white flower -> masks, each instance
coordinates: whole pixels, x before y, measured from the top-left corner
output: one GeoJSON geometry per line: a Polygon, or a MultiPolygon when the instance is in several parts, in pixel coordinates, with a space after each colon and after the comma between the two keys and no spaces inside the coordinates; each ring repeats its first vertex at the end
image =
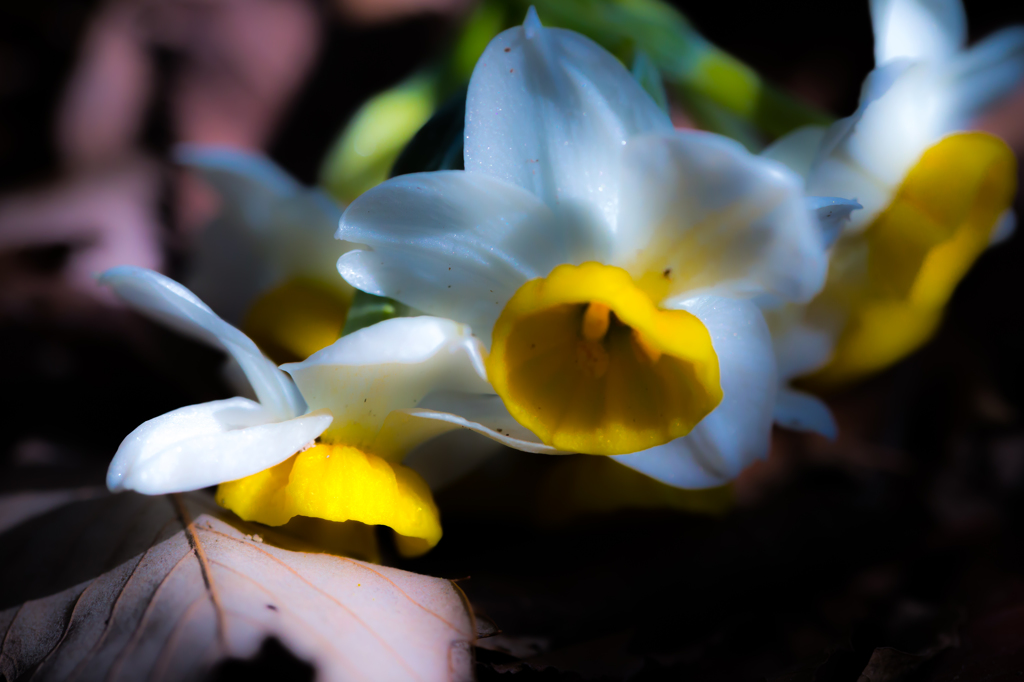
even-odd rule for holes
{"type": "MultiPolygon", "coordinates": [[[[1024,75],[1024,27],[1005,28],[966,50],[966,19],[960,0],[872,0],[871,13],[875,36],[875,68],[865,79],[857,111],[827,128],[802,128],[781,139],[763,153],[803,176],[808,194],[849,197],[864,207],[854,212],[832,250],[826,289],[803,310],[768,313],[780,355],[798,358],[787,378],[812,374],[811,381],[821,387],[846,383],[883,369],[923,345],[938,328],[946,302],[975,259],[989,245],[1007,238],[1016,223],[1011,209],[1017,179],[1013,152],[1000,140],[982,133],[963,133],[974,116],[1017,84],[1024,75]]],[[[804,415],[780,403],[779,423],[829,433],[832,429],[819,408],[803,398],[804,415]]]]}
{"type": "Polygon", "coordinates": [[[625,455],[618,460],[675,486],[702,487],[725,482],[752,460],[767,453],[777,383],[769,333],[752,296],[768,294],[789,301],[808,301],[823,284],[827,262],[817,222],[805,206],[799,178],[780,164],[755,157],[731,140],[707,133],[674,131],[667,117],[612,55],[578,33],[543,27],[531,9],[523,26],[503,32],[485,50],[470,81],[466,114],[465,170],[399,176],[365,193],[346,210],[336,237],[366,246],[342,255],[337,268],[350,284],[365,291],[394,298],[424,312],[467,323],[490,348],[486,375],[512,415],[547,443],[562,450],[625,455]]]}
{"type": "Polygon", "coordinates": [[[808,194],[855,198],[864,208],[854,214],[847,230],[856,231],[868,226],[890,203],[900,185],[925,151],[949,133],[967,129],[973,117],[1011,90],[1024,76],[1024,27],[1013,26],[994,33],[967,50],[966,16],[960,0],[871,0],[870,7],[875,39],[875,68],[864,81],[857,111],[826,129],[814,127],[802,128],[776,142],[764,155],[784,163],[805,177],[808,194]]]}

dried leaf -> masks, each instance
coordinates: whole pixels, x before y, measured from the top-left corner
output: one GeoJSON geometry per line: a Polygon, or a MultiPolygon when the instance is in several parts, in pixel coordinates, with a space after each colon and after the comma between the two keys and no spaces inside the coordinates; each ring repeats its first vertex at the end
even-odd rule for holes
{"type": "MultiPolygon", "coordinates": [[[[268,638],[275,638],[298,658],[313,664],[319,680],[376,679],[454,680],[471,679],[474,624],[462,592],[448,581],[318,552],[270,528],[243,523],[219,508],[203,493],[154,498],[128,494],[73,501],[57,509],[40,501],[36,514],[0,536],[0,677],[12,681],[30,673],[33,680],[97,679],[112,680],[197,680],[227,658],[252,658],[268,638]]],[[[13,509],[29,509],[23,493],[20,506],[0,496],[0,528],[13,509]]]]}
{"type": "Polygon", "coordinates": [[[935,654],[920,655],[904,652],[891,647],[878,647],[873,652],[869,661],[857,682],[897,682],[907,677],[935,654]]]}

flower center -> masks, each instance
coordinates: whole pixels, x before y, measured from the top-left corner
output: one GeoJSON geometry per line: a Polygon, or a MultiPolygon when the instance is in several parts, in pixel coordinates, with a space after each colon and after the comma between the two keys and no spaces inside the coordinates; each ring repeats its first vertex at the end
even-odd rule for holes
{"type": "Polygon", "coordinates": [[[521,287],[507,304],[494,328],[491,352],[487,362],[488,377],[512,415],[549,445],[568,451],[605,455],[624,454],[660,445],[685,435],[721,401],[718,361],[707,328],[690,312],[658,309],[624,269],[597,263],[560,265],[547,278],[532,280],[521,287]]]}

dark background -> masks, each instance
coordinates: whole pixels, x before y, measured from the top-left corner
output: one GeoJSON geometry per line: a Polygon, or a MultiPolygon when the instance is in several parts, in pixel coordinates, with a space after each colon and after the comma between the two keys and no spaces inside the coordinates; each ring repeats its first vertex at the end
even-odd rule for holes
{"type": "MultiPolygon", "coordinates": [[[[427,557],[399,564],[419,572],[459,579],[480,615],[503,632],[478,652],[478,676],[487,680],[514,669],[525,679],[857,680],[872,660],[872,679],[1007,680],[1024,677],[1024,381],[1024,299],[1021,294],[1022,239],[1019,235],[984,255],[958,289],[937,339],[900,365],[831,399],[843,433],[837,442],[779,432],[769,461],[752,467],[736,484],[737,508],[720,518],[638,510],[580,518],[566,525],[537,524],[508,510],[531,505],[548,461],[528,454],[497,459],[439,498],[446,539],[427,557]]],[[[144,420],[180,406],[228,395],[218,379],[218,354],[173,336],[99,297],[65,273],[78,254],[96,246],[93,224],[63,238],[13,236],[19,224],[0,220],[0,295],[0,355],[3,359],[0,491],[98,482],[122,438],[144,420]]],[[[306,183],[314,182],[322,156],[349,115],[364,98],[398,81],[447,46],[465,9],[369,20],[332,5],[310,3],[320,47],[290,94],[277,102],[276,123],[253,143],[306,183]]],[[[104,5],[78,0],[7,3],[0,13],[0,215],[4,202],[94,171],[71,164],[53,130],[86,32],[104,5]]],[[[827,3],[676,3],[710,40],[745,60],[784,89],[839,116],[853,111],[861,80],[873,63],[866,1],[827,3]]],[[[189,138],[172,113],[180,82],[195,64],[194,54],[168,43],[145,48],[151,67],[150,90],[131,152],[156,163],[156,242],[168,274],[179,272],[197,228],[189,225],[188,188],[166,160],[171,144],[189,138]]],[[[1022,3],[968,2],[972,40],[1024,18],[1022,3]]],[[[1020,154],[1024,149],[1024,96],[1019,93],[980,124],[1004,136],[1020,154]]],[[[271,646],[264,653],[275,660],[289,657],[271,646]]]]}

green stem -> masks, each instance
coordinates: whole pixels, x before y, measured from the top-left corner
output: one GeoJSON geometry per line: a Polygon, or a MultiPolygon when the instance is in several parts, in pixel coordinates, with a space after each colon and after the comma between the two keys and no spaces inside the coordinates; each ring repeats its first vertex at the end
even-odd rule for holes
{"type": "Polygon", "coordinates": [[[683,89],[692,98],[705,98],[718,107],[751,124],[770,137],[778,137],[806,124],[827,125],[833,120],[830,116],[789,96],[766,82],[749,66],[710,43],[674,8],[658,0],[511,0],[524,11],[531,4],[535,6],[542,21],[547,25],[571,29],[585,34],[620,57],[638,49],[646,53],[675,90],[683,89]]]}

